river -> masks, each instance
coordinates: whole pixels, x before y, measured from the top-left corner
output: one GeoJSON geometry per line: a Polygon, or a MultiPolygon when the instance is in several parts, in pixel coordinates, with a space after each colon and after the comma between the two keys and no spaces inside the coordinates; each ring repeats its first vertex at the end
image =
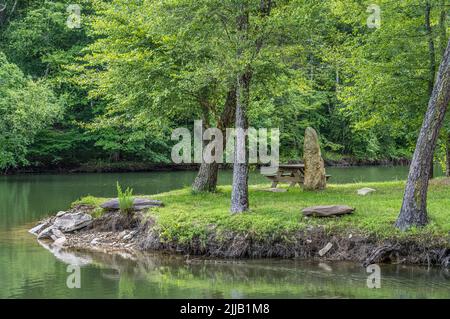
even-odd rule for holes
{"type": "MultiPolygon", "coordinates": [[[[166,172],[54,175],[17,175],[0,177],[0,298],[260,298],[450,298],[450,273],[443,269],[398,265],[381,265],[381,289],[371,289],[367,287],[368,272],[356,263],[323,263],[294,260],[249,260],[220,262],[199,260],[188,264],[182,256],[152,253],[144,254],[135,261],[124,256],[84,253],[61,253],[56,255],[40,245],[27,231],[36,221],[49,214],[67,208],[70,203],[82,196],[89,195],[110,197],[115,196],[115,184],[117,180],[124,186],[131,186],[136,194],[153,194],[190,185],[196,172],[166,172]],[[67,288],[68,264],[80,264],[81,288],[67,288]]],[[[332,174],[332,183],[339,183],[401,180],[407,177],[407,167],[355,167],[351,168],[328,168],[327,173],[332,174]]],[[[251,172],[250,184],[268,182],[257,172],[251,172]]],[[[231,171],[221,172],[219,184],[229,184],[231,180],[231,171]]]]}

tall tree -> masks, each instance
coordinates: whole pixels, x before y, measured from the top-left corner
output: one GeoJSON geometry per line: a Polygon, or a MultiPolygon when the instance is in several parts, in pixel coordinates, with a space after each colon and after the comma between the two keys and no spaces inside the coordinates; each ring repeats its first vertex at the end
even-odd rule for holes
{"type": "MultiPolygon", "coordinates": [[[[253,103],[257,109],[253,114],[256,124],[266,125],[274,120],[264,114],[272,114],[278,105],[289,108],[286,102],[300,96],[302,72],[296,73],[281,62],[279,56],[285,47],[281,46],[293,32],[285,32],[279,26],[286,16],[290,18],[290,23],[294,25],[295,19],[289,11],[280,10],[278,19],[270,26],[279,32],[278,42],[264,53],[264,59],[258,58],[268,28],[264,21],[266,16],[261,14],[260,0],[243,1],[254,22],[248,33],[238,31],[237,19],[240,0],[209,0],[135,1],[116,0],[110,2],[97,2],[95,8],[96,12],[89,24],[91,36],[97,40],[85,50],[84,66],[79,78],[80,82],[91,85],[90,94],[92,99],[105,101],[105,109],[93,124],[94,128],[107,129],[113,123],[131,123],[135,127],[135,119],[155,122],[154,129],[143,130],[141,136],[147,133],[151,136],[162,129],[158,125],[170,128],[191,126],[194,119],[202,118],[204,128],[217,127],[223,131],[234,124],[237,95],[245,100],[246,108],[253,103]],[[252,88],[259,93],[254,97],[245,93],[250,87],[250,69],[252,79],[255,75],[258,79],[252,83],[252,88]],[[248,80],[238,91],[237,75],[248,80]],[[237,57],[236,46],[243,54],[237,57]],[[120,115],[124,119],[119,122],[114,120],[120,115]],[[296,78],[291,84],[288,78],[296,78]]],[[[214,191],[217,183],[218,164],[202,162],[192,187],[194,191],[214,191]]],[[[123,138],[129,134],[110,134],[111,141],[103,144],[114,147],[118,144],[113,138],[123,138]]],[[[305,97],[297,110],[310,102],[305,97]]],[[[280,4],[290,2],[281,0],[280,4]]],[[[291,57],[299,53],[292,52],[291,57]]]]}
{"type": "Polygon", "coordinates": [[[250,101],[250,88],[253,75],[252,63],[248,61],[249,47],[253,56],[258,55],[264,43],[263,33],[261,29],[264,24],[264,19],[270,15],[272,7],[272,0],[260,0],[259,9],[256,11],[261,20],[255,29],[256,36],[253,43],[250,44],[251,39],[250,34],[250,12],[254,10],[252,1],[238,1],[237,9],[238,13],[236,20],[237,38],[238,42],[236,55],[239,63],[241,61],[242,68],[237,76],[236,103],[236,118],[235,122],[236,130],[236,138],[233,171],[233,179],[231,201],[231,213],[240,213],[248,210],[249,206],[248,189],[248,165],[247,146],[248,112],[250,101]]]}
{"type": "Polygon", "coordinates": [[[443,123],[450,99],[450,41],[449,41],[440,66],[436,82],[429,102],[427,111],[418,138],[416,147],[411,164],[401,210],[395,225],[403,231],[413,226],[422,226],[426,225],[428,221],[427,210],[427,195],[430,171],[431,166],[439,132],[443,123]]]}
{"type": "MultiPolygon", "coordinates": [[[[110,120],[122,114],[139,122],[145,120],[153,123],[154,131],[146,130],[150,136],[162,131],[164,125],[168,128],[191,125],[194,119],[202,118],[203,130],[215,126],[223,130],[234,122],[235,96],[235,83],[230,79],[224,45],[226,35],[218,18],[221,16],[220,5],[210,1],[134,1],[116,0],[109,3],[101,2],[96,5],[97,12],[89,26],[93,34],[100,38],[88,48],[92,51],[85,58],[88,67],[84,68],[83,75],[88,74],[94,85],[90,95],[107,100],[106,111],[97,118],[96,122],[106,129],[110,120]],[[127,91],[120,91],[120,87],[128,87],[127,91]],[[129,75],[126,80],[122,77],[124,73],[129,75]]],[[[218,164],[202,162],[192,187],[195,192],[215,191],[217,182],[218,164]]],[[[158,134],[160,139],[164,139],[164,134],[158,134]]]]}
{"type": "MultiPolygon", "coordinates": [[[[249,206],[248,191],[248,168],[246,152],[246,137],[245,133],[248,128],[248,117],[247,112],[249,104],[250,84],[252,75],[252,71],[249,65],[245,65],[243,70],[237,76],[236,105],[236,118],[235,122],[236,130],[236,138],[234,159],[233,172],[233,184],[231,202],[231,213],[239,213],[248,210],[249,206]]],[[[243,59],[245,45],[248,41],[249,25],[249,5],[247,1],[243,1],[237,5],[239,13],[236,20],[236,24],[238,33],[238,45],[237,55],[238,59],[243,59]]]]}
{"type": "MultiPolygon", "coordinates": [[[[203,158],[197,175],[192,185],[193,192],[212,192],[216,191],[218,176],[219,164],[215,161],[211,163],[206,163],[203,158]]],[[[217,124],[217,128],[221,130],[223,138],[222,145],[226,145],[226,129],[232,125],[234,121],[236,106],[236,89],[233,85],[229,92],[228,92],[224,107],[217,124]]],[[[211,126],[208,119],[209,111],[203,117],[203,129],[209,128],[211,126]]]]}

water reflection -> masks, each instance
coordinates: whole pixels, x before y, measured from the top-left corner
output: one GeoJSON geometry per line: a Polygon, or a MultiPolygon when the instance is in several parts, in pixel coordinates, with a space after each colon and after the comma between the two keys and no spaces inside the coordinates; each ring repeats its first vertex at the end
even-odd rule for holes
{"type": "MultiPolygon", "coordinates": [[[[117,298],[143,298],[151,296],[153,298],[272,298],[450,298],[450,276],[448,270],[399,265],[382,265],[382,289],[368,289],[366,283],[368,274],[359,264],[343,262],[309,262],[298,260],[244,260],[237,261],[229,260],[187,259],[183,256],[151,253],[137,253],[133,255],[126,253],[107,254],[109,253],[71,251],[65,253],[74,255],[70,259],[91,260],[89,270],[95,269],[101,275],[97,280],[114,283],[117,288],[117,298]]],[[[83,274],[89,273],[86,268],[83,274]]]]}
{"type": "Polygon", "coordinates": [[[38,242],[41,246],[49,251],[53,254],[56,259],[64,263],[74,266],[86,266],[92,264],[92,258],[87,254],[82,254],[81,252],[75,253],[68,251],[64,249],[60,246],[54,245],[48,242],[49,241],[44,241],[38,240],[38,242]]]}

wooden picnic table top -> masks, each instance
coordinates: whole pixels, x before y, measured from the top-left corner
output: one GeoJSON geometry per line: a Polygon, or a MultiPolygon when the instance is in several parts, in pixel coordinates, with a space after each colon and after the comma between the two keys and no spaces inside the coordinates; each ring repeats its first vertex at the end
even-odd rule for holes
{"type": "Polygon", "coordinates": [[[300,169],[305,167],[305,165],[303,164],[279,164],[278,167],[284,169],[300,169]]]}

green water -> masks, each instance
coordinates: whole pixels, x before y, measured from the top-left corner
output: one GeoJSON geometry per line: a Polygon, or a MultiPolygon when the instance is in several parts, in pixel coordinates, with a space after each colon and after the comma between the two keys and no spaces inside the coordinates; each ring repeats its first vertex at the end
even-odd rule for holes
{"type": "MultiPolygon", "coordinates": [[[[199,260],[188,262],[181,256],[154,254],[144,254],[135,261],[124,255],[107,255],[96,253],[51,251],[40,245],[27,231],[36,221],[50,213],[66,208],[75,199],[88,194],[99,196],[115,196],[115,181],[133,187],[136,193],[152,194],[187,186],[192,182],[195,172],[157,172],[150,173],[4,176],[0,178],[0,298],[242,298],[255,297],[294,298],[351,298],[355,297],[366,298],[390,297],[401,298],[450,298],[450,275],[448,270],[394,265],[381,265],[381,289],[368,289],[366,282],[368,274],[361,266],[353,263],[316,263],[293,260],[256,260],[227,263],[199,260]],[[68,264],[80,264],[81,288],[68,289],[66,282],[69,275],[67,268],[68,264]]],[[[359,168],[331,168],[327,170],[335,183],[380,181],[402,179],[407,175],[407,167],[363,167],[359,168]]],[[[263,183],[268,182],[257,173],[253,171],[249,183],[263,183]]],[[[220,184],[230,184],[232,172],[223,172],[220,177],[220,184]]]]}

